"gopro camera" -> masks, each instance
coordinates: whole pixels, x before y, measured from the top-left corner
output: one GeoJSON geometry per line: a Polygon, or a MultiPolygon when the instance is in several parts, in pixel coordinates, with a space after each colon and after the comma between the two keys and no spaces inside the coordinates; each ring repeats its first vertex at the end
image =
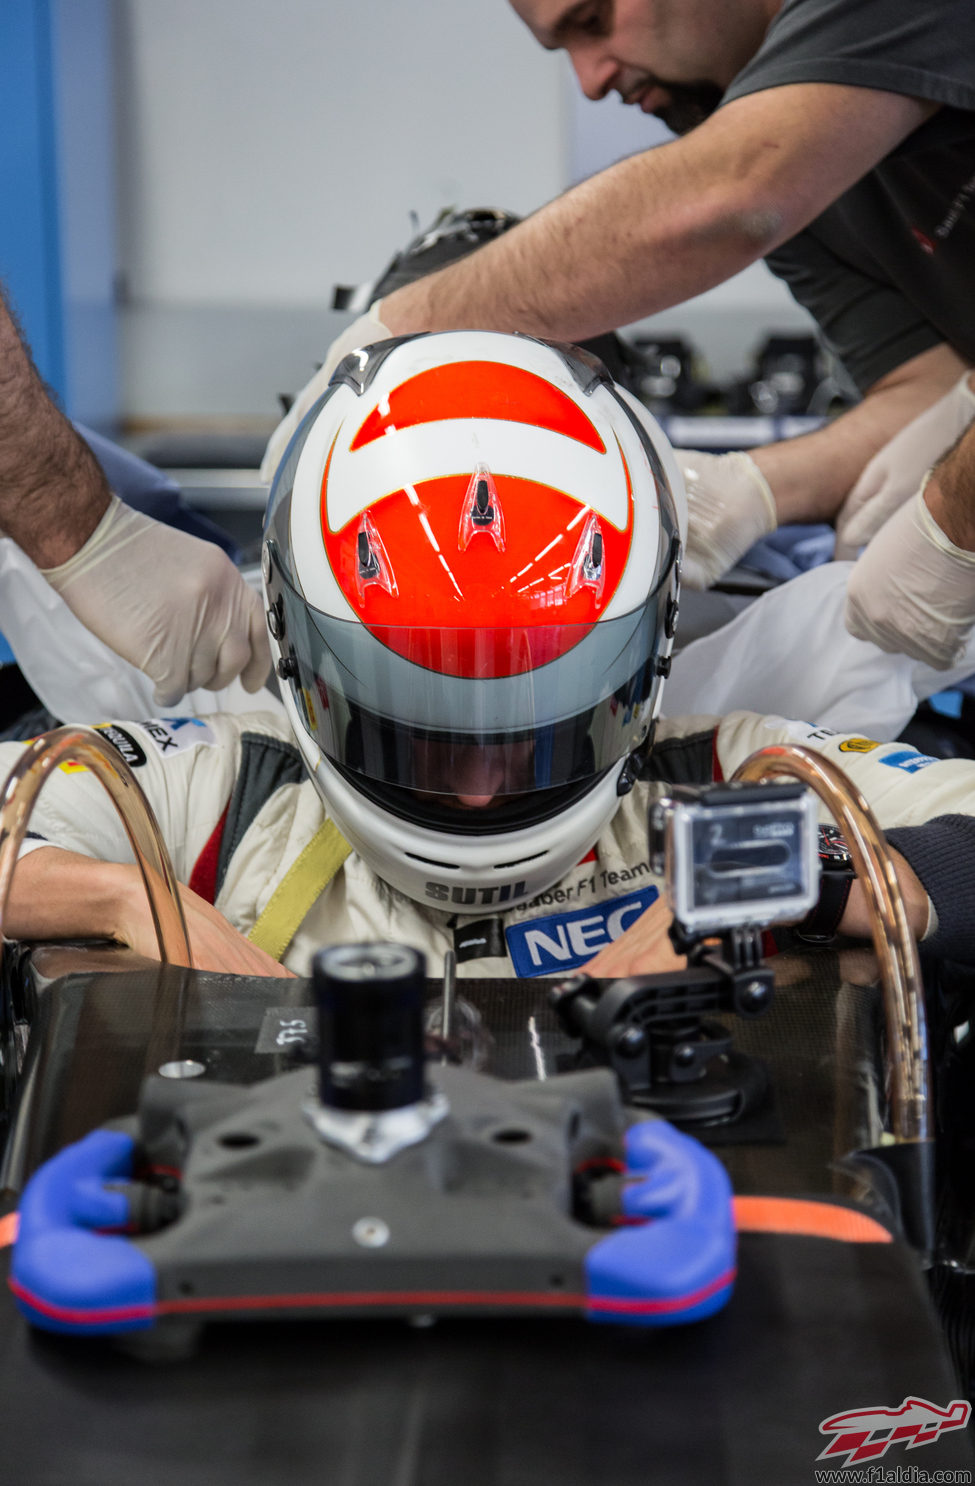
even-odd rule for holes
{"type": "Polygon", "coordinates": [[[819,900],[818,809],[816,798],[801,782],[761,784],[728,783],[701,787],[673,787],[667,797],[651,805],[648,824],[651,867],[664,875],[674,917],[688,939],[697,940],[740,926],[759,928],[774,922],[802,919],[819,900]]]}

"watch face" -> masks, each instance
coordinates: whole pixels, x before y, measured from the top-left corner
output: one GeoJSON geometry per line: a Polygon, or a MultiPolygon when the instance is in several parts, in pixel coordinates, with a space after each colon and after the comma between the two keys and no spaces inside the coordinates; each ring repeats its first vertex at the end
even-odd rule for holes
{"type": "Polygon", "coordinates": [[[838,827],[820,825],[818,832],[819,837],[818,848],[821,869],[825,871],[846,870],[853,870],[853,860],[845,839],[838,827]]]}

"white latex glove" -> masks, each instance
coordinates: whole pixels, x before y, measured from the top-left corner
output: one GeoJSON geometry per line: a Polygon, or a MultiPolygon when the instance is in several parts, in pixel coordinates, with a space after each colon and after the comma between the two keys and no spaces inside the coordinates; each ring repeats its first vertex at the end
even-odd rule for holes
{"type": "Polygon", "coordinates": [[[391,337],[392,333],[380,320],[379,316],[382,300],[377,300],[336,338],[329,347],[321,366],[298,393],[289,411],[272,433],[264,453],[260,469],[260,479],[269,485],[292,437],[305,414],[325,390],[338,363],[354,350],[391,337]]]}
{"type": "Polygon", "coordinates": [[[104,517],[79,551],[58,567],[41,571],[79,620],[109,647],[151,677],[158,706],[171,705],[192,688],[220,689],[239,674],[247,691],[259,690],[271,665],[262,602],[220,547],[158,522],[125,506],[114,495],[104,517]]]}
{"type": "Polygon", "coordinates": [[[975,622],[975,553],[959,548],[946,537],[925,504],[920,491],[885,523],[851,571],[847,592],[846,627],[857,638],[871,641],[888,653],[903,653],[943,671],[960,659],[975,622]]]}
{"type": "Polygon", "coordinates": [[[953,444],[975,416],[975,397],[966,372],[950,392],[908,424],[870,460],[839,510],[836,520],[836,559],[854,558],[890,517],[916,493],[926,472],[953,444]]]}
{"type": "Polygon", "coordinates": [[[774,531],[778,524],[775,502],[767,481],[750,456],[742,451],[716,455],[698,451],[677,449],[675,454],[685,482],[688,510],[688,538],[682,566],[682,581],[693,589],[705,589],[717,582],[756,541],[774,531]]]}

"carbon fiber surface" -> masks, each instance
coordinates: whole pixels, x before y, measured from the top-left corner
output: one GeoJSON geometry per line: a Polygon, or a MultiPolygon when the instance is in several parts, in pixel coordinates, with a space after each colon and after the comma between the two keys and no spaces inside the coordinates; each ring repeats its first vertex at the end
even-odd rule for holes
{"type": "MultiPolygon", "coordinates": [[[[726,1312],[697,1326],[640,1337],[569,1322],[441,1322],[428,1330],[392,1323],[226,1326],[209,1329],[197,1354],[173,1366],[149,1368],[101,1343],[32,1336],[5,1293],[0,1296],[0,1388],[6,1404],[0,1479],[63,1486],[264,1486],[273,1481],[324,1481],[349,1486],[594,1486],[684,1486],[690,1481],[725,1486],[784,1486],[812,1481],[823,1439],[819,1422],[844,1409],[897,1405],[910,1394],[944,1407],[959,1392],[916,1258],[900,1243],[850,1243],[771,1232],[741,1234],[739,1284],[726,1312]]],[[[208,1079],[248,1082],[293,1065],[294,1041],[310,997],[307,982],[249,981],[141,966],[124,975],[107,972],[116,956],[52,984],[44,976],[72,968],[71,956],[38,959],[38,1008],[8,1160],[8,1179],[19,1181],[53,1150],[113,1116],[130,1113],[143,1075],[176,1058],[200,1061],[208,1079]]],[[[840,981],[834,955],[796,961],[779,957],[777,1002],[766,1019],[736,1026],[737,1046],[767,1059],[774,1079],[782,1139],[721,1147],[739,1192],[836,1191],[835,1159],[878,1125],[880,1106],[874,1071],[876,998],[871,989],[840,981]]],[[[550,1076],[573,1045],[554,1021],[543,982],[464,983],[461,1030],[469,1055],[504,1076],[550,1076]]],[[[924,1452],[930,1470],[973,1467],[969,1439],[957,1433],[924,1452]]]]}
{"type": "MultiPolygon", "coordinates": [[[[133,1113],[142,1079],[165,1063],[182,1059],[200,1062],[209,1080],[248,1083],[294,1067],[296,1044],[311,1024],[308,981],[254,980],[146,966],[121,975],[95,969],[48,982],[44,970],[85,963],[85,951],[45,961],[46,950],[38,956],[39,1007],[21,1099],[6,1161],[7,1184],[17,1187],[43,1159],[104,1121],[133,1113]]],[[[857,1189],[837,1165],[848,1152],[879,1142],[883,1114],[877,1051],[880,1045],[878,994],[869,981],[870,957],[857,957],[843,967],[865,983],[839,979],[840,965],[836,953],[776,957],[776,1000],[767,1016],[749,1021],[725,1018],[739,1052],[761,1059],[770,1070],[777,1118],[767,1137],[736,1142],[734,1127],[719,1131],[721,1152],[739,1192],[854,1195],[857,1189]]],[[[548,1000],[553,981],[465,980],[459,983],[455,1030],[463,1059],[505,1078],[548,1078],[574,1063],[579,1044],[565,1034],[548,1000]]],[[[429,982],[430,1008],[435,1017],[441,987],[429,982]]],[[[694,1131],[707,1142],[707,1129],[694,1131]]]]}

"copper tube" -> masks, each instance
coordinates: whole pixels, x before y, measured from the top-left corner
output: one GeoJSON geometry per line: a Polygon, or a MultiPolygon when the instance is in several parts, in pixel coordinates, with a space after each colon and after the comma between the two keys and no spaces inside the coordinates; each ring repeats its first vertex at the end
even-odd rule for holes
{"type": "Polygon", "coordinates": [[[887,844],[873,812],[858,788],[832,759],[799,745],[771,745],[754,753],[737,768],[732,779],[753,782],[777,775],[787,775],[805,782],[823,800],[844,833],[871,912],[872,937],[881,973],[888,1045],[892,1134],[898,1143],[930,1140],[931,1095],[923,989],[916,946],[887,844]]]}
{"type": "Polygon", "coordinates": [[[75,760],[89,768],[107,792],[119,814],[135,856],[148,899],[161,962],[192,966],[189,938],[173,867],[156,818],[131,770],[112,745],[95,729],[78,726],[62,726],[34,740],[11,770],[0,793],[0,943],[12,877],[26,829],[40,790],[55,768],[66,759],[75,760]]]}

